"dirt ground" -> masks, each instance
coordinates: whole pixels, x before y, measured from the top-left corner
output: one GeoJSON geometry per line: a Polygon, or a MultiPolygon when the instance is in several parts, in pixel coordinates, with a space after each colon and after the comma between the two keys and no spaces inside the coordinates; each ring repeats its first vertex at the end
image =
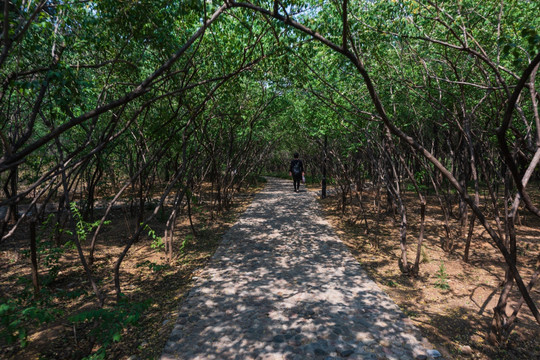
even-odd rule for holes
{"type": "MultiPolygon", "coordinates": [[[[163,249],[152,247],[152,238],[147,234],[131,248],[121,267],[121,282],[122,290],[129,304],[146,303],[145,307],[137,312],[141,315],[137,325],[129,325],[123,330],[119,341],[112,343],[106,351],[106,359],[154,359],[159,357],[175,321],[179,303],[189,289],[191,279],[207,262],[214,252],[222,236],[249,204],[258,188],[254,188],[237,196],[231,209],[212,217],[207,204],[193,205],[194,211],[193,222],[198,235],[193,237],[187,216],[182,216],[175,232],[175,254],[179,254],[182,239],[187,239],[182,255],[176,256],[172,263],[168,263],[163,249]]],[[[92,332],[96,325],[89,321],[80,322],[74,325],[68,318],[85,310],[97,309],[96,299],[88,282],[75,249],[69,249],[61,256],[57,278],[46,287],[54,295],[48,307],[59,311],[50,322],[40,325],[33,323],[28,326],[28,345],[24,348],[16,344],[8,344],[0,337],[0,359],[81,359],[98,350],[101,345],[92,332]],[[64,297],[57,294],[69,294],[64,297]]],[[[106,308],[110,309],[115,302],[112,270],[118,256],[124,248],[126,240],[136,227],[136,223],[123,210],[114,210],[112,217],[112,224],[106,227],[98,241],[95,263],[92,268],[103,292],[107,294],[106,308]]],[[[30,279],[30,260],[28,256],[28,232],[0,244],[0,299],[17,299],[22,301],[26,286],[16,279],[30,279]]],[[[158,234],[163,234],[166,218],[158,216],[149,226],[158,234]]],[[[40,263],[42,267],[41,275],[46,276],[41,256],[40,263]]],[[[0,323],[0,332],[5,329],[0,323]]]]}
{"type": "MultiPolygon", "coordinates": [[[[340,236],[370,275],[391,297],[422,331],[432,343],[442,345],[451,359],[540,359],[540,328],[527,307],[523,306],[516,326],[506,347],[496,348],[487,343],[486,334],[493,317],[492,309],[497,303],[505,273],[503,257],[492,244],[480,225],[476,225],[472,243],[469,264],[463,261],[464,240],[457,240],[455,249],[449,253],[442,250],[441,243],[444,235],[443,216],[435,198],[427,198],[426,223],[419,278],[413,278],[401,274],[397,263],[401,253],[399,235],[400,217],[387,214],[381,218],[379,230],[375,229],[374,193],[365,190],[363,206],[366,210],[368,231],[363,217],[354,222],[360,210],[359,206],[348,207],[344,215],[338,205],[338,196],[334,195],[320,201],[327,216],[340,236]],[[450,289],[442,289],[436,286],[444,273],[450,289]]],[[[532,215],[521,217],[522,224],[518,228],[518,268],[525,282],[530,280],[540,249],[540,219],[535,219],[532,215]]],[[[420,206],[413,194],[407,194],[408,214],[408,260],[415,261],[420,218],[420,206]]],[[[451,220],[452,236],[459,239],[457,220],[451,220]]],[[[538,286],[531,293],[537,305],[540,300],[540,294],[538,286]]],[[[519,299],[519,294],[514,290],[511,306],[519,299]]]]}

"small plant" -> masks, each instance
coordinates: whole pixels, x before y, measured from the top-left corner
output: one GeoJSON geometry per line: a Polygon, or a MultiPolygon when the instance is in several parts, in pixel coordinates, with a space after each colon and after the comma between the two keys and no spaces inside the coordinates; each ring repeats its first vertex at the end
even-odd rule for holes
{"type": "Polygon", "coordinates": [[[437,273],[437,277],[438,279],[435,283],[435,287],[436,287],[443,290],[448,290],[450,289],[450,285],[448,283],[448,276],[445,269],[444,262],[441,262],[441,264],[437,273]]]}
{"type": "Polygon", "coordinates": [[[88,292],[86,290],[82,289],[77,289],[70,291],[65,290],[61,289],[57,289],[57,296],[58,298],[69,299],[74,299],[78,298],[82,296],[87,296],[88,292]]]}
{"type": "MultiPolygon", "coordinates": [[[[53,224],[54,218],[54,214],[50,214],[48,217],[40,226],[37,239],[37,250],[36,250],[39,263],[47,270],[46,275],[40,277],[42,284],[46,286],[55,281],[60,269],[60,260],[65,251],[65,247],[71,244],[67,244],[63,246],[56,246],[52,239],[54,232],[63,232],[71,234],[70,232],[60,229],[58,223],[53,224]]],[[[28,258],[30,257],[30,250],[23,250],[22,253],[23,257],[28,258]]]]}
{"type": "MultiPolygon", "coordinates": [[[[26,276],[18,276],[17,283],[21,286],[21,290],[12,293],[10,298],[0,298],[0,338],[8,344],[17,344],[22,348],[26,347],[28,343],[27,337],[29,328],[35,325],[39,325],[53,321],[62,312],[54,308],[54,299],[60,296],[47,287],[57,279],[60,269],[60,260],[65,250],[64,246],[56,247],[51,237],[58,228],[58,224],[53,224],[54,215],[50,214],[48,218],[42,223],[39,229],[37,241],[37,257],[41,268],[46,270],[45,274],[40,275],[41,288],[37,297],[34,293],[32,281],[26,276]]],[[[25,249],[22,253],[24,257],[30,257],[30,251],[25,249]]]]}
{"type": "Polygon", "coordinates": [[[2,324],[2,328],[0,332],[0,338],[5,340],[7,344],[12,344],[18,341],[22,348],[26,347],[27,343],[27,332],[23,324],[23,317],[22,319],[20,308],[16,302],[12,300],[8,300],[7,302],[2,301],[0,304],[0,323],[2,324]]]}
{"type": "Polygon", "coordinates": [[[191,234],[189,234],[185,236],[180,246],[179,251],[181,253],[182,253],[186,245],[189,241],[193,239],[193,235],[191,234]]]}
{"type": "Polygon", "coordinates": [[[156,232],[148,225],[145,225],[144,230],[148,231],[148,237],[149,235],[152,239],[151,249],[155,249],[164,250],[165,246],[162,237],[157,236],[156,232]]]}
{"type": "Polygon", "coordinates": [[[161,265],[150,261],[148,260],[144,260],[146,261],[141,262],[136,265],[137,268],[143,267],[147,267],[150,270],[154,272],[160,272],[162,271],[170,268],[170,265],[168,264],[161,265]]]}
{"type": "MultiPolygon", "coordinates": [[[[70,209],[74,218],[76,222],[76,231],[78,239],[81,243],[85,241],[88,235],[91,231],[99,226],[100,222],[99,220],[92,223],[84,221],[82,215],[75,202],[70,202],[70,209]]],[[[110,224],[110,221],[104,221],[104,225],[110,224]]]]}
{"type": "Polygon", "coordinates": [[[150,305],[150,300],[134,303],[130,303],[128,299],[122,298],[120,302],[115,307],[107,309],[102,308],[84,311],[76,315],[70,317],[69,321],[76,325],[82,323],[94,323],[95,327],[93,328],[92,333],[96,338],[101,348],[85,359],[106,359],[106,349],[113,343],[121,341],[122,336],[122,332],[129,326],[137,325],[139,320],[143,313],[150,305]]]}
{"type": "Polygon", "coordinates": [[[0,333],[0,339],[2,339],[8,344],[18,343],[21,348],[25,348],[27,345],[28,328],[33,324],[41,324],[50,322],[56,318],[61,312],[53,308],[50,303],[52,297],[46,288],[42,288],[39,302],[33,299],[28,285],[25,290],[18,293],[18,297],[14,299],[0,299],[0,333]]]}

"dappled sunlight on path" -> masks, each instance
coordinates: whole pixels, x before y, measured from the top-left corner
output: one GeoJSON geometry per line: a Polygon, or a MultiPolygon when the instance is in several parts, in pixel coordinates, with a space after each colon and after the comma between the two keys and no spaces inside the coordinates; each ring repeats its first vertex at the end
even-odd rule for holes
{"type": "Polygon", "coordinates": [[[181,306],[178,320],[162,355],[162,359],[329,359],[336,358],[359,359],[408,359],[425,358],[429,345],[388,296],[370,279],[320,214],[313,194],[304,191],[297,193],[292,192],[292,182],[270,178],[268,184],[238,222],[227,233],[211,262],[201,275],[181,306]]]}

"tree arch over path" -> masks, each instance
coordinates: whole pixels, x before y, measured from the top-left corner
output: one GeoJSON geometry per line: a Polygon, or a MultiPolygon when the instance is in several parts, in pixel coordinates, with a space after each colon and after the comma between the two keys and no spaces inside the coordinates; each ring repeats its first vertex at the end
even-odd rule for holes
{"type": "MultiPolygon", "coordinates": [[[[362,159],[371,164],[364,171],[386,184],[387,190],[402,215],[401,266],[405,273],[417,274],[423,229],[420,235],[415,265],[407,264],[406,210],[400,195],[399,178],[405,173],[423,198],[414,172],[423,167],[437,189],[445,182],[459,192],[463,229],[469,219],[468,245],[476,219],[480,222],[502,255],[507,267],[505,282],[493,319],[493,340],[504,341],[510,334],[521,306],[525,302],[539,324],[540,314],[530,294],[538,273],[526,285],[517,266],[516,218],[522,202],[531,214],[540,215],[526,188],[540,160],[540,122],[536,82],[540,60],[536,4],[486,4],[478,8],[469,2],[441,4],[429,1],[379,2],[319,1],[233,1],[178,4],[169,1],[128,3],[109,1],[76,5],[46,0],[4,2],[1,57],[2,85],[0,104],[4,120],[0,131],[3,148],[0,170],[4,193],[1,204],[7,207],[1,235],[7,240],[25,221],[43,218],[47,203],[59,198],[57,222],[75,227],[69,206],[73,199],[88,199],[85,211],[90,217],[94,203],[93,194],[106,169],[114,169],[122,145],[130,148],[123,179],[107,209],[128,189],[138,193],[139,224],[114,267],[117,293],[120,297],[120,267],[127,252],[166,201],[172,201],[176,210],[187,201],[198,180],[211,178],[218,190],[220,206],[227,204],[230,189],[256,169],[252,164],[268,157],[274,144],[287,132],[300,127],[308,133],[346,131],[364,150],[362,159]],[[306,79],[301,92],[332,109],[307,121],[299,121],[286,113],[303,107],[289,99],[279,99],[292,80],[303,75],[306,79]],[[480,203],[479,184],[497,188],[502,182],[505,188],[503,211],[495,195],[490,208],[480,203]],[[151,213],[144,213],[146,199],[156,177],[167,178],[160,200],[151,213]],[[512,314],[506,312],[510,291],[515,282],[521,294],[512,314]],[[219,64],[220,55],[211,52],[213,46],[227,54],[219,64]],[[21,215],[18,206],[30,198],[30,204],[21,215]],[[409,157],[397,156],[402,148],[413,152],[409,157]],[[508,24],[518,20],[522,27],[516,30],[508,24]],[[450,136],[453,129],[460,135],[457,141],[450,136]],[[469,194],[468,184],[473,182],[474,196],[469,194]],[[251,104],[240,110],[233,104],[251,104]],[[259,81],[247,81],[256,73],[259,81]],[[470,219],[466,214],[466,205],[472,212],[470,219]],[[390,52],[396,59],[385,58],[390,52]]],[[[102,305],[104,301],[90,269],[98,231],[94,233],[90,256],[76,243],[81,261],[102,305]]],[[[343,163],[340,170],[349,185],[354,172],[343,163]]],[[[177,212],[173,209],[168,224],[172,235],[177,212]]]]}

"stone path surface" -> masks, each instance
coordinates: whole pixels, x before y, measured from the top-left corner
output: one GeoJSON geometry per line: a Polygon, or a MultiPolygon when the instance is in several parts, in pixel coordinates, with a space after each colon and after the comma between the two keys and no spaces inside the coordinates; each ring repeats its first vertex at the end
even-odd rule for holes
{"type": "Polygon", "coordinates": [[[429,359],[438,355],[388,296],[371,280],[321,215],[314,194],[303,189],[298,193],[292,192],[293,182],[269,178],[266,187],[257,196],[238,222],[226,233],[217,251],[181,305],[178,319],[162,354],[161,359],[209,360],[214,359],[364,359],[429,359]]]}

